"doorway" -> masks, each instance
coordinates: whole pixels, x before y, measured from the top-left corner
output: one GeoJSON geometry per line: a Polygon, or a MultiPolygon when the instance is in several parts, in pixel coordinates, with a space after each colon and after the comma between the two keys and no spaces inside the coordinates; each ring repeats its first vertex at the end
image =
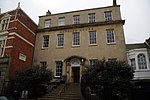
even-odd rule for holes
{"type": "Polygon", "coordinates": [[[74,83],[79,83],[80,77],[80,67],[72,67],[72,78],[74,83]]]}

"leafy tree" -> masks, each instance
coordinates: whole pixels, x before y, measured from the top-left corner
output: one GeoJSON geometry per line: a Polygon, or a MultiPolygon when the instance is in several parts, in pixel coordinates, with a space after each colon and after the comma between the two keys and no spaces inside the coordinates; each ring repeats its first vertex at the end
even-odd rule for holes
{"type": "Polygon", "coordinates": [[[47,89],[46,83],[47,83],[48,81],[49,83],[52,78],[52,72],[48,70],[47,70],[44,68],[42,68],[38,66],[34,66],[34,67],[27,68],[22,71],[17,73],[16,76],[15,80],[12,80],[9,85],[8,88],[8,92],[12,94],[13,93],[15,92],[13,91],[17,91],[18,95],[20,95],[23,90],[27,90],[28,92],[28,97],[31,98],[36,98],[40,96],[41,96],[46,93],[47,89]]]}
{"type": "MultiPolygon", "coordinates": [[[[133,77],[133,69],[129,65],[122,61],[110,61],[100,60],[102,61],[98,61],[94,66],[87,67],[87,69],[82,76],[82,85],[83,83],[85,84],[91,88],[96,90],[95,93],[103,100],[122,100],[124,98],[130,97],[129,96],[130,90],[132,86],[131,81],[131,80],[133,77]]],[[[84,89],[83,87],[82,89],[84,89]]]]}

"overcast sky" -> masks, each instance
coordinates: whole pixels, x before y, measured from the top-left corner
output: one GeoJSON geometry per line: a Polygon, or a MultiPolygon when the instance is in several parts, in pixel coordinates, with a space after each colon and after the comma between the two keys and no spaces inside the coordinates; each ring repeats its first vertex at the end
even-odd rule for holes
{"type": "MultiPolygon", "coordinates": [[[[45,15],[48,9],[49,10],[50,10],[52,14],[78,10],[94,8],[100,7],[111,6],[113,1],[114,0],[0,0],[0,3],[1,13],[3,13],[10,10],[16,9],[18,2],[20,2],[21,6],[21,7],[33,20],[34,22],[38,24],[38,20],[39,20],[38,16],[45,15]]],[[[126,43],[139,43],[143,42],[150,37],[150,0],[117,0],[117,4],[121,5],[121,11],[122,19],[125,19],[126,21],[124,26],[124,30],[126,41],[126,43]]]]}

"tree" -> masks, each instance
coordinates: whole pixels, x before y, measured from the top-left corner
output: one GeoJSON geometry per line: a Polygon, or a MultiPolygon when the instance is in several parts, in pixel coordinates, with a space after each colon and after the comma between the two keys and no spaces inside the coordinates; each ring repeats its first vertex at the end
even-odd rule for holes
{"type": "Polygon", "coordinates": [[[121,99],[129,97],[130,90],[132,86],[131,81],[131,80],[133,77],[133,69],[129,65],[122,61],[108,61],[102,60],[100,61],[99,61],[93,66],[88,67],[87,69],[82,76],[83,83],[84,83],[92,89],[93,89],[97,90],[94,92],[103,100],[113,100],[121,99]]]}
{"type": "Polygon", "coordinates": [[[12,92],[17,91],[20,95],[23,90],[27,90],[28,92],[28,97],[31,98],[36,98],[40,96],[41,96],[46,93],[47,89],[46,84],[48,81],[49,83],[52,78],[52,72],[49,70],[47,70],[38,66],[34,66],[34,67],[27,68],[22,71],[17,73],[16,76],[15,80],[12,80],[9,85],[9,88],[8,89],[10,93],[14,93],[12,92]]]}

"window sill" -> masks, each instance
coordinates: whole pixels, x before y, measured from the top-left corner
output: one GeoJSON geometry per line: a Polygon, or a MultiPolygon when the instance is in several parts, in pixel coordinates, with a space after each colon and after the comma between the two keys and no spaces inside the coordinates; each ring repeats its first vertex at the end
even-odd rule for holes
{"type": "Polygon", "coordinates": [[[96,44],[89,44],[89,46],[99,46],[96,44]]]}
{"type": "Polygon", "coordinates": [[[64,46],[56,46],[57,50],[58,49],[64,48],[64,46]]]}
{"type": "Polygon", "coordinates": [[[116,42],[111,42],[113,43],[107,43],[107,45],[116,45],[116,42]]]}
{"type": "Polygon", "coordinates": [[[139,70],[135,70],[135,72],[149,72],[150,70],[150,69],[143,69],[139,70]]]}
{"type": "Polygon", "coordinates": [[[46,47],[40,49],[43,50],[48,50],[48,47],[44,48],[46,47]]]}
{"type": "Polygon", "coordinates": [[[80,47],[80,45],[72,45],[73,49],[74,48],[80,47]]]}

